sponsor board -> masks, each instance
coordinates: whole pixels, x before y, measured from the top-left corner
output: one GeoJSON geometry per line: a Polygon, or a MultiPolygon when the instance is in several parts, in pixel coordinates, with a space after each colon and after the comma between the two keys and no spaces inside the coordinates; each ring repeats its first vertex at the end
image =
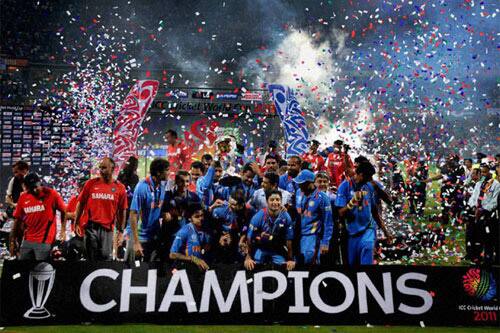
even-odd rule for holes
{"type": "Polygon", "coordinates": [[[243,92],[241,96],[241,100],[248,101],[262,101],[262,93],[256,92],[243,92]]]}
{"type": "Polygon", "coordinates": [[[211,99],[214,97],[214,93],[211,91],[194,91],[191,93],[191,97],[194,99],[211,99]]]}
{"type": "Polygon", "coordinates": [[[217,93],[216,95],[216,99],[223,100],[237,100],[239,97],[239,95],[235,93],[217,93]]]}

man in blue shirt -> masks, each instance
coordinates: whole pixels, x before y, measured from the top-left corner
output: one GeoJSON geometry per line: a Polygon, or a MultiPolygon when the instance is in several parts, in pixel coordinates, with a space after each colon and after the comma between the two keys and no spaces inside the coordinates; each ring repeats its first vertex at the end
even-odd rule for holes
{"type": "Polygon", "coordinates": [[[348,262],[350,266],[357,265],[369,265],[373,264],[373,256],[375,241],[376,216],[378,216],[378,212],[375,195],[375,190],[373,186],[369,181],[375,172],[374,168],[370,163],[365,161],[357,165],[353,179],[344,181],[339,187],[335,206],[339,207],[339,215],[346,218],[346,227],[348,234],[348,262]]]}
{"type": "Polygon", "coordinates": [[[291,156],[288,160],[288,171],[284,174],[280,176],[279,183],[279,188],[287,191],[295,195],[298,189],[298,185],[292,181],[299,173],[301,169],[302,159],[298,156],[291,156]]]}
{"type": "Polygon", "coordinates": [[[204,227],[204,217],[205,213],[201,204],[199,203],[192,203],[187,207],[186,215],[190,223],[183,226],[177,233],[171,248],[169,256],[171,260],[177,260],[189,263],[192,263],[200,269],[205,271],[209,269],[207,262],[210,254],[212,237],[210,230],[204,227]]]}
{"type": "Polygon", "coordinates": [[[239,246],[244,240],[244,235],[246,231],[250,217],[249,211],[245,206],[245,196],[243,190],[237,189],[231,193],[229,200],[226,202],[217,201],[211,208],[213,221],[212,227],[215,232],[215,239],[218,240],[215,257],[219,262],[232,263],[240,261],[242,258],[238,251],[239,246]]]}
{"type": "Polygon", "coordinates": [[[223,177],[220,183],[224,183],[225,180],[230,179],[230,183],[235,181],[239,182],[235,185],[228,185],[224,184],[225,188],[221,193],[224,197],[221,197],[221,199],[228,201],[230,194],[237,190],[241,190],[243,192],[245,201],[246,202],[251,198],[255,191],[259,188],[258,177],[256,172],[258,169],[258,165],[254,163],[246,163],[243,167],[240,173],[240,177],[234,176],[227,178],[223,177]]]}
{"type": "Polygon", "coordinates": [[[163,242],[162,247],[166,249],[170,249],[174,237],[178,230],[188,222],[185,216],[185,211],[190,203],[199,203],[201,202],[199,198],[195,193],[188,190],[190,180],[190,176],[188,172],[184,170],[179,170],[175,176],[175,186],[172,190],[166,191],[162,209],[162,228],[161,233],[163,242]]]}
{"type": "Polygon", "coordinates": [[[294,222],[296,230],[295,231],[295,236],[294,249],[295,253],[299,253],[300,251],[301,226],[300,221],[300,215],[297,209],[299,205],[302,198],[302,193],[299,188],[298,184],[292,180],[299,174],[302,164],[302,159],[298,156],[291,156],[288,159],[287,169],[288,168],[287,172],[280,176],[279,181],[278,187],[290,193],[291,193],[292,197],[288,208],[288,212],[294,222]]]}
{"type": "Polygon", "coordinates": [[[249,270],[253,270],[256,264],[271,263],[281,265],[286,265],[287,269],[291,270],[295,268],[295,261],[293,257],[292,244],[294,236],[294,226],[288,213],[282,209],[282,202],[281,192],[275,189],[266,193],[268,207],[260,210],[251,220],[247,235],[247,240],[248,252],[244,264],[245,268],[249,270]],[[252,260],[252,252],[255,248],[255,252],[252,260]]]}
{"type": "Polygon", "coordinates": [[[162,257],[162,250],[160,246],[160,225],[161,209],[165,196],[165,183],[168,178],[169,166],[169,162],[163,159],[154,159],[150,166],[150,176],[138,183],[135,188],[130,209],[130,220],[131,238],[129,241],[127,258],[134,260],[136,255],[140,257],[147,262],[154,261],[162,257]],[[138,227],[139,215],[140,217],[140,223],[138,227]]]}
{"type": "Polygon", "coordinates": [[[217,198],[223,198],[227,196],[228,189],[222,186],[218,183],[222,175],[223,171],[220,161],[213,161],[211,165],[204,176],[199,178],[196,185],[196,191],[204,206],[207,209],[214,203],[217,198]]]}
{"type": "Polygon", "coordinates": [[[300,187],[301,197],[297,207],[298,213],[300,214],[301,230],[300,246],[301,258],[304,264],[320,264],[320,255],[326,255],[329,251],[329,245],[333,230],[333,220],[330,200],[327,194],[317,189],[314,183],[315,179],[315,175],[312,171],[305,169],[300,172],[297,177],[294,178],[294,182],[300,187]]]}

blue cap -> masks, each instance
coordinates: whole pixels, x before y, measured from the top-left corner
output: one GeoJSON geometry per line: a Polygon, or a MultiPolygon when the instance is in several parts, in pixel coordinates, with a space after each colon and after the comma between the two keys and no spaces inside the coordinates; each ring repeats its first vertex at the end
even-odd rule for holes
{"type": "Polygon", "coordinates": [[[298,174],[299,175],[292,180],[298,184],[301,184],[307,182],[314,182],[315,178],[315,176],[313,172],[307,169],[304,169],[298,174]]]}

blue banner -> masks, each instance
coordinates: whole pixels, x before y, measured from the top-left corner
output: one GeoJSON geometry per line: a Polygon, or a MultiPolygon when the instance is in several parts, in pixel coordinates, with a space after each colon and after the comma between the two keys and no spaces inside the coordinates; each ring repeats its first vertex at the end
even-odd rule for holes
{"type": "Polygon", "coordinates": [[[309,139],[309,135],[306,123],[299,104],[294,94],[294,90],[286,86],[276,84],[272,84],[268,86],[271,97],[275,104],[276,110],[282,123],[284,129],[286,141],[286,156],[287,158],[294,155],[301,155],[307,152],[309,147],[308,141],[309,139]]]}

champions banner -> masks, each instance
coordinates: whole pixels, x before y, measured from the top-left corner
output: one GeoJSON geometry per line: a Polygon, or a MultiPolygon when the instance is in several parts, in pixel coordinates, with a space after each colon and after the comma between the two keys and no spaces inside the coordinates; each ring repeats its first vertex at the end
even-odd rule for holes
{"type": "Polygon", "coordinates": [[[370,266],[352,270],[341,268],[287,271],[264,268],[251,272],[244,271],[241,266],[215,265],[206,274],[191,266],[172,268],[166,265],[142,264],[138,267],[130,267],[126,264],[117,262],[92,263],[88,262],[33,262],[5,261],[1,281],[1,325],[23,325],[91,322],[96,323],[129,323],[133,322],[175,324],[258,324],[367,325],[485,325],[494,326],[499,324],[498,282],[499,270],[489,271],[481,268],[451,267],[370,266]]]}
{"type": "Polygon", "coordinates": [[[129,158],[131,156],[136,154],[136,144],[139,133],[140,126],[150,106],[158,91],[159,82],[154,80],[141,80],[136,82],[127,96],[123,104],[115,123],[113,142],[113,155],[116,165],[115,171],[118,172],[129,158]]]}
{"type": "Polygon", "coordinates": [[[299,104],[294,94],[293,90],[286,86],[274,84],[267,86],[275,104],[276,110],[282,123],[284,128],[286,141],[287,145],[286,150],[286,158],[295,155],[299,156],[308,151],[309,147],[308,141],[309,139],[309,135],[306,123],[299,104]]]}

